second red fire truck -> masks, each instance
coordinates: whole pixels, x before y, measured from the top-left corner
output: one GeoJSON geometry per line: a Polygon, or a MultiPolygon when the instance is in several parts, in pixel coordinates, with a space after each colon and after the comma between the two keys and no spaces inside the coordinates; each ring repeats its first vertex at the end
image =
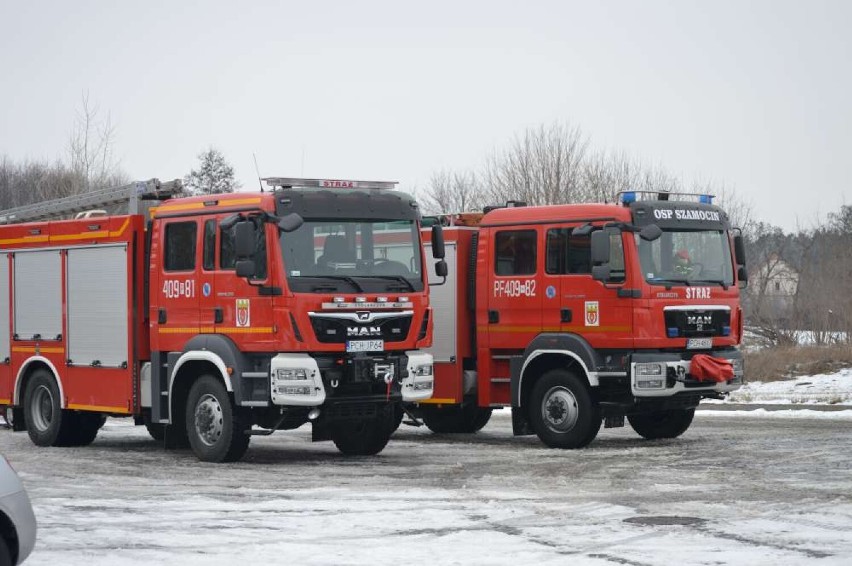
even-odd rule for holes
{"type": "MultiPolygon", "coordinates": [[[[245,453],[251,436],[313,423],[313,440],[332,440],[345,454],[375,454],[383,449],[394,429],[399,401],[425,400],[433,393],[432,356],[420,350],[431,344],[431,319],[418,205],[409,195],[393,190],[395,183],[279,178],[270,178],[268,192],[179,197],[180,183],[145,182],[0,212],[0,405],[16,430],[26,430],[36,445],[84,445],[93,441],[106,416],[130,416],[169,445],[190,445],[199,458],[209,461],[235,461],[245,453]],[[91,209],[125,207],[121,215],[91,209]],[[78,212],[78,219],[54,220],[78,212]]],[[[446,264],[439,260],[436,271],[446,273],[446,264]]]]}
{"type": "Polygon", "coordinates": [[[435,310],[435,396],[409,409],[436,432],[475,432],[487,423],[494,408],[511,407],[514,434],[536,434],[550,447],[573,448],[585,446],[595,438],[601,426],[624,426],[624,419],[644,438],[671,438],[681,435],[691,424],[696,407],[702,398],[718,397],[739,387],[743,379],[742,357],[738,349],[744,327],[738,288],[747,281],[742,238],[731,226],[727,214],[706,195],[630,192],[620,194],[618,203],[526,207],[516,202],[479,213],[442,216],[434,219],[445,226],[447,260],[451,267],[447,286],[433,288],[432,305],[435,310]],[[708,376],[699,369],[701,362],[720,365],[724,370],[708,376]]]}

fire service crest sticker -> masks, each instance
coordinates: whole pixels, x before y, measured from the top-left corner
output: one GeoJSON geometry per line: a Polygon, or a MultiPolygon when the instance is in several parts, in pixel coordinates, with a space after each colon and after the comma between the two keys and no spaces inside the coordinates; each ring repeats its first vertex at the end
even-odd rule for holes
{"type": "Polygon", "coordinates": [[[585,326],[599,326],[600,321],[599,316],[599,305],[598,301],[585,301],[585,326]]]}
{"type": "Polygon", "coordinates": [[[250,299],[236,299],[236,323],[237,327],[250,327],[250,299]]]}

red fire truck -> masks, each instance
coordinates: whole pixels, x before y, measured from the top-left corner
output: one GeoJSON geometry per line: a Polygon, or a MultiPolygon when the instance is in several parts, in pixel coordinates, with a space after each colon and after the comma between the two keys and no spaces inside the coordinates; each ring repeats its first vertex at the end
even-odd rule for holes
{"type": "Polygon", "coordinates": [[[432,289],[432,305],[436,313],[434,346],[435,388],[433,397],[410,408],[433,432],[476,432],[488,422],[493,408],[511,406],[514,434],[536,434],[548,447],[579,448],[593,441],[601,426],[624,426],[624,418],[644,438],[674,438],[686,431],[701,398],[718,397],[739,387],[743,378],[742,356],[738,350],[743,324],[738,288],[747,281],[742,238],[730,225],[727,213],[712,204],[712,195],[624,192],[615,204],[577,204],[529,207],[513,202],[478,213],[447,215],[433,220],[445,226],[447,260],[451,268],[447,286],[432,289]],[[692,359],[698,354],[709,355],[727,366],[728,378],[719,382],[702,380],[692,359]]]}
{"type": "MultiPolygon", "coordinates": [[[[154,180],[0,212],[0,286],[0,407],[15,430],[26,430],[35,445],[85,445],[93,441],[106,416],[131,416],[169,446],[190,445],[200,460],[229,462],[243,457],[251,436],[312,424],[313,440],[332,440],[344,454],[376,454],[384,448],[395,425],[400,401],[424,400],[432,395],[432,356],[419,350],[431,344],[431,312],[417,204],[409,195],[393,190],[395,183],[281,178],[264,179],[271,191],[180,198],[180,182],[162,183],[154,180]],[[126,207],[126,215],[91,210],[126,207]],[[78,219],[54,220],[77,212],[78,219]]],[[[439,260],[436,271],[444,273],[447,265],[439,260]]]]}

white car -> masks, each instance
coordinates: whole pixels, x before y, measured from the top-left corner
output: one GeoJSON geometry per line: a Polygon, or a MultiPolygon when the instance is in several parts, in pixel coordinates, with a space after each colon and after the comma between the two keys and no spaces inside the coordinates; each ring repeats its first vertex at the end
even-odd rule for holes
{"type": "Polygon", "coordinates": [[[33,549],[36,538],[36,521],[30,501],[18,476],[6,459],[0,454],[0,566],[13,566],[22,563],[29,555],[33,549]]]}

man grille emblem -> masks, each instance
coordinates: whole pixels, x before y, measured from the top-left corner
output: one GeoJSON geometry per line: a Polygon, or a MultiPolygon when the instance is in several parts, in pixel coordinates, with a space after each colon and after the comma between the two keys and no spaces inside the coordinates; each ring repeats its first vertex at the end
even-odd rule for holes
{"type": "Polygon", "coordinates": [[[355,313],[359,321],[368,321],[370,318],[370,312],[366,311],[360,311],[355,313]]]}

